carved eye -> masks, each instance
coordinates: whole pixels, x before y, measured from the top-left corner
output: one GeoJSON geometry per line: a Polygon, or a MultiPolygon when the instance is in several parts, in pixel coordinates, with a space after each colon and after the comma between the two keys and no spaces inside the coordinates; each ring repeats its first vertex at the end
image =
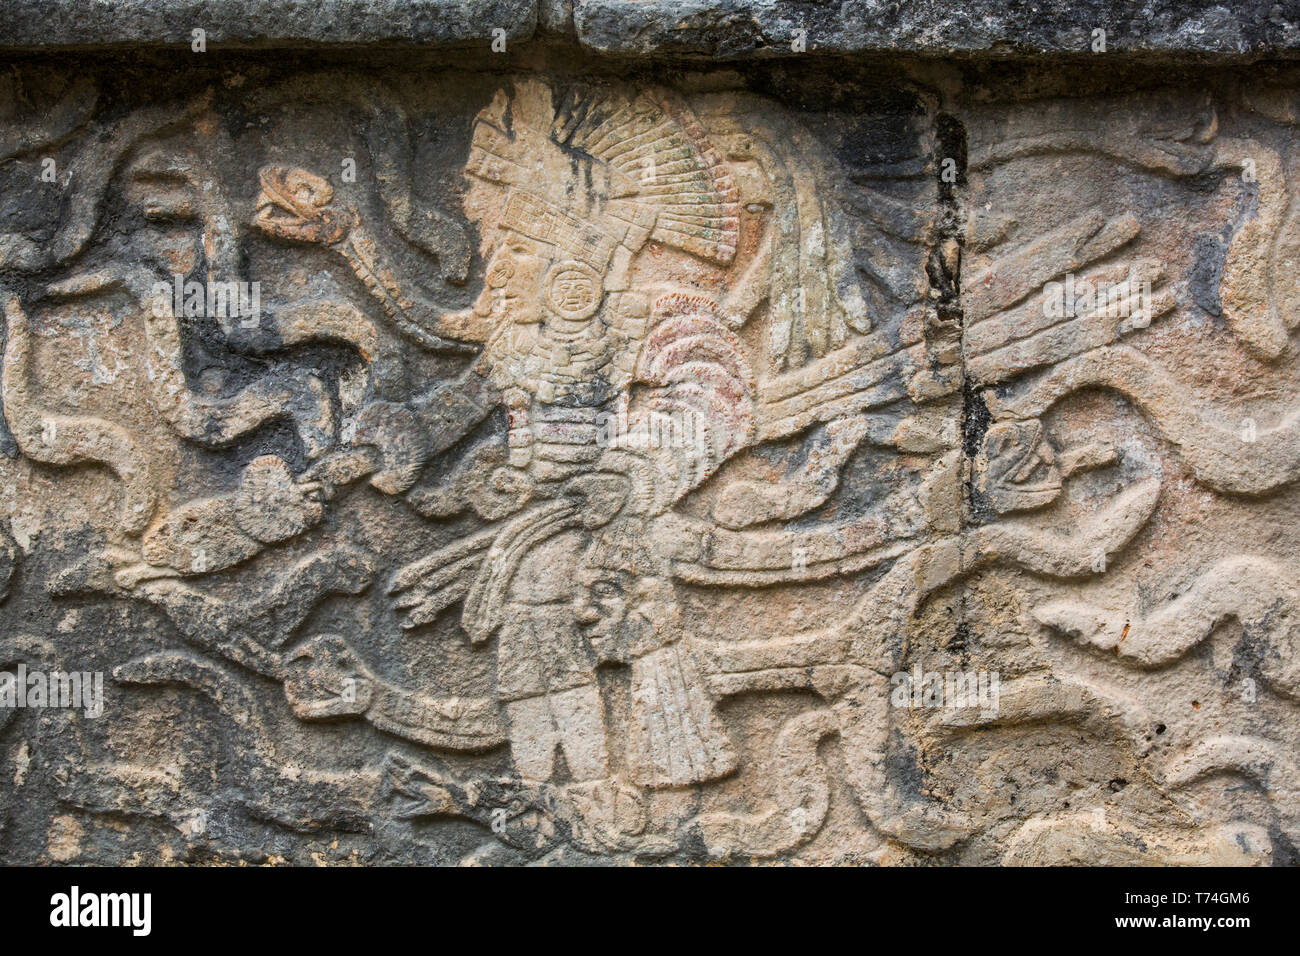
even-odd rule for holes
{"type": "Polygon", "coordinates": [[[490,287],[497,288],[502,287],[514,274],[514,267],[512,263],[507,260],[499,260],[493,264],[486,279],[490,287]]]}

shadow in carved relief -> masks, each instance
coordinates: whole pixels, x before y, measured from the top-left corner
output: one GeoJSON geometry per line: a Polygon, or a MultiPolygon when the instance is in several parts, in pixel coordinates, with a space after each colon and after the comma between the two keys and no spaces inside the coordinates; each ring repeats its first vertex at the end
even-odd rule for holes
{"type": "MultiPolygon", "coordinates": [[[[1080,853],[1123,858],[1137,838],[1162,860],[1265,862],[1293,833],[1285,727],[1294,685],[1289,626],[1295,576],[1266,548],[1187,570],[1185,593],[1161,603],[1129,561],[1162,546],[1192,494],[1271,502],[1297,472],[1288,416],[1262,419],[1246,448],[1211,389],[1192,390],[1163,359],[1186,334],[1231,337],[1250,361],[1281,369],[1295,351],[1286,290],[1264,280],[1288,254],[1287,151],[1262,147],[1249,108],[1230,117],[1252,129],[1229,137],[1209,101],[1142,110],[1067,103],[1051,123],[989,105],[971,112],[963,190],[940,190],[952,122],[918,92],[906,110],[804,112],[740,89],[526,75],[463,79],[318,73],[256,82],[233,76],[164,105],[98,111],[94,82],[17,91],[3,150],[17,176],[55,157],[57,208],[0,236],[7,525],[0,547],[5,659],[57,660],[87,641],[109,676],[103,721],[73,714],[8,721],[9,760],[38,769],[60,812],[5,807],[10,830],[40,830],[49,856],[124,854],[112,821],[141,821],[216,859],[334,852],[333,858],[486,862],[659,859],[1066,862],[1080,853]],[[1141,686],[1109,670],[1179,666],[1228,618],[1242,623],[1271,702],[1193,745],[1169,716],[1178,748],[1155,759],[1141,686]],[[990,779],[1030,732],[1075,728],[1129,794],[1099,818],[1051,788],[1016,807],[990,779]],[[918,709],[898,680],[938,659],[1001,676],[1001,695],[973,709],[918,709]],[[1195,791],[1217,773],[1240,773],[1271,791],[1265,810],[1195,791]],[[1174,252],[1159,202],[1195,208],[1202,251],[1174,252]],[[1115,291],[1079,311],[1064,282],[1115,291]],[[1229,191],[1248,159],[1256,177],[1244,196],[1229,191]],[[1222,273],[1207,313],[1207,261],[1222,273]],[[1101,115],[1139,117],[1097,135],[1101,115]]],[[[1284,95],[1257,109],[1274,125],[1287,122],[1284,95]]]]}

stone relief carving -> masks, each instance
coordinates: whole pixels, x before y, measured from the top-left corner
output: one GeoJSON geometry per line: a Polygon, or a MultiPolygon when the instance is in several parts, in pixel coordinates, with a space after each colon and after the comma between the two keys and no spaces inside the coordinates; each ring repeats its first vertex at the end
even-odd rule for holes
{"type": "MultiPolygon", "coordinates": [[[[972,151],[986,190],[1004,190],[1029,156],[1049,156],[1057,171],[1141,175],[1110,196],[1087,195],[1093,206],[1046,239],[1033,235],[1017,241],[1017,207],[1027,218],[1062,196],[1048,192],[1002,205],[1000,217],[972,217],[970,234],[983,266],[968,294],[969,338],[1000,348],[967,364],[991,416],[985,439],[989,460],[980,490],[997,512],[1013,489],[1029,496],[1049,493],[1067,467],[1058,452],[1027,453],[1057,422],[1066,433],[1120,437],[1118,456],[1108,451],[1125,484],[1149,474],[1162,488],[1135,546],[1098,555],[1096,579],[1029,597],[1031,617],[1048,633],[1036,642],[1054,678],[1083,691],[1089,704],[1114,714],[1144,771],[1180,816],[1208,832],[1219,827],[1221,850],[1202,845],[1200,858],[1228,862],[1238,853],[1266,856],[1294,840],[1294,786],[1284,755],[1293,745],[1289,699],[1291,546],[1284,531],[1267,541],[1226,529],[1284,519],[1298,460],[1292,434],[1297,400],[1285,368],[1296,354],[1281,257],[1293,241],[1288,180],[1294,176],[1283,94],[1243,94],[1234,101],[1171,104],[1157,97],[1093,105],[1098,110],[1121,108],[1129,123],[1109,124],[1111,137],[1034,130],[972,151]],[[1023,304],[1047,282],[1076,270],[1091,280],[1096,302],[1064,312],[1023,304]],[[1191,229],[1208,229],[1200,247],[1189,247],[1185,224],[1176,237],[1161,201],[1198,209],[1184,198],[1190,188],[1211,194],[1191,229]],[[1007,447],[1017,451],[1005,472],[993,467],[994,455],[1007,447]],[[1214,214],[1221,216],[1218,235],[1208,238],[1214,214]],[[1255,382],[1254,396],[1231,380],[1255,382]],[[1235,797],[1244,778],[1252,797],[1235,797]],[[1211,639],[1213,651],[1192,658],[1211,639]]],[[[1007,860],[1026,863],[1096,853],[1119,862],[1132,854],[1105,846],[1134,823],[1110,818],[1071,851],[1061,837],[1069,822],[1025,823],[1007,860]]],[[[1044,128],[1073,113],[1076,129],[1087,108],[1062,103],[1041,114],[1044,128]]],[[[1188,861],[1185,851],[1170,850],[1171,862],[1188,861]]]]}
{"type": "MultiPolygon", "coordinates": [[[[92,80],[12,94],[0,147],[17,177],[55,156],[57,210],[0,237],[5,445],[0,590],[4,662],[108,671],[107,721],[0,711],[8,761],[76,818],[160,827],[171,853],[462,862],[800,859],[812,862],[1266,862],[1295,852],[1294,489],[1300,465],[1294,373],[1292,93],[978,105],[967,110],[961,189],[939,176],[948,148],[933,99],[814,112],[740,89],[520,74],[418,82],[335,73],[216,85],[163,104],[101,114],[92,80]],[[913,671],[992,675],[996,688],[970,708],[899,695],[913,671]]],[[[126,844],[105,825],[86,852],[111,859],[126,844]]],[[[7,830],[35,825],[13,798],[4,807],[7,830]]]]}

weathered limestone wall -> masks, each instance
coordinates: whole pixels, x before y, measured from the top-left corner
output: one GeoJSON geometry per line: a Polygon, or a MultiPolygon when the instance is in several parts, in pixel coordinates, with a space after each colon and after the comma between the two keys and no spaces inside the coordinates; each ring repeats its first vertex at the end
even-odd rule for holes
{"type": "Polygon", "coordinates": [[[1052,3],[1013,16],[997,4],[494,3],[112,4],[15,3],[0,16],[0,302],[4,316],[0,460],[0,862],[734,862],[1294,864],[1300,839],[1300,399],[1299,14],[1293,4],[1052,3]]]}

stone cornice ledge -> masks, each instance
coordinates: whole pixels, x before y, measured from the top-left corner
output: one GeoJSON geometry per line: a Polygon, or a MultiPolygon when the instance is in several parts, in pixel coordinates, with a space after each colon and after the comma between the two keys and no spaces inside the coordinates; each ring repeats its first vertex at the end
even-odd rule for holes
{"type": "Polygon", "coordinates": [[[207,45],[245,48],[372,45],[379,44],[458,46],[492,43],[494,30],[505,30],[507,41],[522,41],[536,35],[538,0],[0,0],[0,49],[155,47],[191,44],[193,30],[202,28],[207,45]]]}
{"type": "Polygon", "coordinates": [[[159,47],[189,43],[194,29],[203,28],[208,44],[242,48],[379,45],[466,47],[505,37],[512,44],[540,37],[568,37],[593,52],[633,56],[678,55],[732,58],[810,54],[899,53],[962,57],[1084,55],[1094,54],[1098,30],[1104,30],[1106,52],[1152,54],[1203,59],[1237,59],[1300,55],[1300,0],[842,0],[427,0],[0,0],[0,51],[66,48],[159,47]]]}

